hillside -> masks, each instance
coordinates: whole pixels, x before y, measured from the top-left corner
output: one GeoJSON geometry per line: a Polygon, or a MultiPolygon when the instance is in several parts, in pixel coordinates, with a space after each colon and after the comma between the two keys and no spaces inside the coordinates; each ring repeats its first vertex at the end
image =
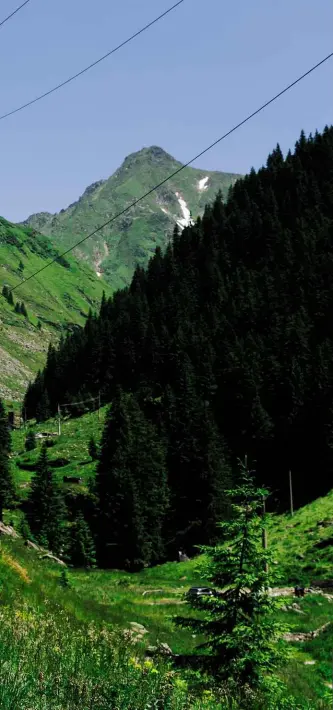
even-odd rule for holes
{"type": "MultiPolygon", "coordinates": [[[[332,567],[333,557],[333,489],[328,494],[295,511],[293,517],[288,513],[280,515],[272,513],[269,518],[268,537],[269,547],[273,550],[274,558],[278,565],[282,585],[292,585],[301,583],[308,587],[312,584],[321,581],[333,581],[332,567]]],[[[93,434],[96,441],[100,443],[108,407],[103,407],[98,411],[88,412],[80,417],[63,419],[60,437],[54,437],[54,444],[48,453],[51,462],[63,459],[63,465],[55,469],[56,479],[68,499],[72,499],[89,496],[89,481],[95,474],[96,462],[92,460],[88,452],[88,441],[93,434]],[[63,483],[64,476],[79,476],[82,480],[80,484],[63,483]]],[[[35,450],[28,452],[24,451],[25,428],[12,431],[13,449],[11,463],[19,493],[19,501],[25,501],[41,445],[39,441],[35,450]]],[[[33,426],[35,433],[57,431],[56,418],[33,426]]],[[[200,582],[193,562],[189,568],[191,583],[200,582]]],[[[17,524],[20,517],[20,509],[10,512],[10,516],[17,524]]],[[[154,576],[153,570],[147,571],[143,575],[143,580],[150,575],[154,576]]]]}
{"type": "MultiPolygon", "coordinates": [[[[128,283],[137,264],[145,265],[157,246],[164,247],[171,236],[176,222],[182,227],[189,223],[191,213],[193,219],[202,214],[206,203],[213,198],[220,189],[225,197],[229,187],[239,176],[227,173],[205,171],[188,167],[135,207],[78,248],[77,257],[88,261],[99,275],[103,275],[113,288],[118,288],[128,283]]],[[[117,171],[106,180],[101,180],[89,186],[79,200],[54,215],[43,212],[30,216],[25,223],[53,238],[55,244],[62,249],[69,247],[112,217],[179,168],[181,164],[160,148],[154,146],[129,155],[117,171]]]]}
{"type": "MultiPolygon", "coordinates": [[[[284,157],[278,145],[268,157],[266,166],[238,181],[224,204],[218,197],[195,224],[174,237],[163,255],[158,249],[146,270],[137,268],[129,288],[119,292],[103,304],[99,318],[90,321],[80,335],[66,343],[53,356],[42,387],[40,381],[27,392],[26,407],[32,418],[46,389],[54,413],[60,397],[76,397],[83,385],[95,397],[101,389],[104,403],[115,401],[119,386],[141,410],[141,415],[154,429],[164,446],[177,530],[185,532],[183,545],[201,543],[206,512],[222,498],[213,492],[222,488],[228,473],[228,457],[234,463],[247,454],[250,467],[256,467],[258,478],[276,491],[274,505],[288,506],[288,470],[293,472],[295,504],[296,508],[330,491],[333,456],[333,334],[331,313],[333,308],[333,210],[332,193],[333,171],[333,128],[329,128],[308,138],[302,133],[293,150],[284,157]]],[[[129,435],[124,441],[124,451],[130,442],[129,435]]]]}
{"type": "MultiPolygon", "coordinates": [[[[8,400],[22,400],[27,385],[39,368],[45,364],[47,348],[50,341],[57,342],[61,334],[76,326],[83,324],[90,308],[98,308],[104,287],[107,291],[108,286],[94,274],[87,265],[79,264],[71,254],[68,258],[59,260],[42,273],[13,292],[14,301],[24,302],[28,313],[28,318],[16,313],[13,307],[0,295],[0,396],[8,400]]],[[[32,229],[15,226],[4,219],[0,217],[0,293],[4,285],[12,287],[57,256],[57,252],[51,244],[49,239],[32,229]]]]}
{"type": "MultiPolygon", "coordinates": [[[[3,605],[0,638],[1,658],[15,666],[14,623],[19,635],[24,633],[25,642],[20,673],[21,687],[37,693],[30,678],[36,653],[29,658],[28,648],[39,648],[35,629],[43,641],[40,651],[44,659],[46,681],[49,685],[49,707],[53,707],[52,689],[57,671],[57,652],[48,659],[49,649],[59,648],[59,628],[66,648],[63,658],[62,675],[70,674],[70,659],[75,658],[80,675],[90,677],[90,657],[98,659],[103,638],[109,638],[114,653],[108,659],[109,664],[114,663],[120,638],[117,629],[127,630],[140,623],[145,631],[133,648],[124,646],[122,660],[117,661],[113,675],[115,685],[121,684],[120,674],[130,678],[129,693],[135,693],[136,679],[131,674],[131,659],[136,658],[137,670],[144,667],[144,652],[149,644],[167,643],[175,654],[194,653],[200,638],[174,626],[173,619],[181,610],[182,615],[191,613],[184,605],[184,592],[191,586],[207,583],[201,570],[203,557],[182,563],[168,563],[133,574],[115,570],[89,570],[68,568],[68,589],[61,586],[61,567],[54,562],[41,559],[41,553],[24,547],[23,540],[2,536],[0,544],[0,583],[3,605]],[[83,632],[97,645],[85,649],[80,662],[77,654],[83,632]],[[46,632],[52,644],[45,644],[46,632]],[[105,629],[100,637],[100,627],[105,629]]],[[[312,632],[332,620],[332,589],[325,595],[316,590],[295,602],[291,588],[295,583],[314,584],[331,578],[332,550],[333,501],[331,493],[297,511],[294,515],[270,516],[268,531],[268,541],[276,568],[282,576],[280,590],[273,590],[284,597],[279,619],[296,638],[289,643],[291,657],[281,674],[294,701],[274,708],[326,710],[330,700],[332,630],[330,626],[317,638],[297,642],[296,635],[312,632]]],[[[50,451],[51,461],[60,456],[66,457],[70,463],[58,471],[58,481],[74,495],[81,496],[95,467],[87,455],[87,444],[92,431],[97,439],[101,433],[105,415],[104,407],[99,414],[95,412],[62,423],[62,434],[50,451]],[[62,484],[62,473],[77,473],[81,470],[84,478],[83,487],[62,484]]],[[[28,454],[23,454],[24,430],[13,432],[13,462],[16,481],[24,498],[31,475],[17,466],[19,462],[31,463],[36,460],[40,446],[28,454]]],[[[207,700],[207,704],[184,704],[184,708],[228,708],[227,704],[207,700]]],[[[5,522],[13,521],[17,529],[19,520],[19,510],[6,513],[5,522]]],[[[34,427],[36,431],[54,431],[54,421],[49,421],[34,427]]],[[[0,693],[11,690],[3,676],[0,693]]],[[[24,695],[19,708],[31,707],[24,695]]],[[[99,683],[106,683],[102,664],[99,683]]],[[[162,676],[171,669],[156,666],[162,676]]],[[[68,684],[58,691],[69,694],[68,684]]],[[[123,697],[123,708],[132,707],[129,700],[128,707],[123,697]]],[[[96,680],[96,664],[92,675],[96,680]]],[[[175,678],[182,678],[176,670],[175,678]]],[[[180,702],[174,707],[183,708],[180,702]]]]}

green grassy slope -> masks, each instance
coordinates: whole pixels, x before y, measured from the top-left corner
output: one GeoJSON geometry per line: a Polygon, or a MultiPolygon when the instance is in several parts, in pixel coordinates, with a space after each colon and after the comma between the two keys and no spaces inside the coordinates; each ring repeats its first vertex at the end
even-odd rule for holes
{"type": "MultiPolygon", "coordinates": [[[[175,653],[193,652],[199,640],[188,631],[175,628],[171,618],[177,614],[190,613],[184,604],[183,594],[189,586],[208,583],[200,570],[201,558],[185,563],[169,563],[134,574],[116,571],[101,571],[69,570],[70,589],[64,591],[60,585],[60,568],[55,564],[40,560],[37,552],[26,549],[21,541],[1,538],[0,563],[2,554],[2,575],[15,573],[26,602],[42,611],[46,608],[62,609],[70,618],[86,623],[106,624],[110,627],[129,628],[131,621],[143,624],[148,631],[144,643],[155,644],[157,640],[168,643],[175,653]],[[31,582],[26,583],[19,568],[14,567],[19,564],[31,582]]],[[[333,490],[327,497],[319,499],[290,515],[270,515],[268,529],[268,541],[273,553],[274,564],[281,575],[281,586],[291,586],[298,582],[308,583],[331,578],[333,564],[333,490]]],[[[333,640],[333,630],[331,626],[317,640],[290,643],[291,657],[283,675],[291,691],[300,700],[308,700],[311,708],[327,708],[324,699],[330,694],[331,652],[333,640]]],[[[63,420],[61,437],[56,437],[54,446],[49,451],[50,460],[63,456],[70,462],[56,471],[59,481],[65,490],[80,493],[86,493],[89,478],[94,475],[95,464],[90,458],[87,450],[89,438],[93,432],[98,442],[102,430],[106,407],[99,412],[91,412],[77,419],[63,420]],[[82,486],[63,484],[63,475],[80,475],[83,479],[82,486]]],[[[291,608],[296,599],[286,596],[284,602],[287,608],[279,612],[282,621],[293,633],[313,631],[333,619],[333,599],[316,593],[297,601],[298,609],[291,608]]],[[[32,472],[18,467],[19,462],[32,466],[36,462],[40,445],[32,452],[24,453],[24,429],[13,432],[13,448],[12,463],[21,498],[26,497],[32,472]]],[[[51,420],[35,427],[35,431],[56,431],[56,420],[51,420]]],[[[6,515],[7,523],[12,518],[17,525],[19,516],[18,511],[6,515]]]]}
{"type": "MultiPolygon", "coordinates": [[[[44,362],[49,341],[57,339],[68,327],[83,324],[90,307],[97,308],[104,289],[110,292],[110,288],[85,264],[79,264],[70,254],[63,263],[55,263],[39,275],[16,289],[13,293],[14,301],[24,301],[28,312],[28,319],[15,313],[13,307],[0,295],[0,395],[7,400],[21,400],[29,380],[44,362]],[[39,320],[43,326],[40,332],[36,326],[39,320]]],[[[4,285],[15,286],[23,279],[42,267],[57,255],[49,239],[30,228],[19,228],[0,217],[0,294],[4,285]]]]}
{"type": "MultiPolygon", "coordinates": [[[[188,167],[122,217],[118,219],[80,247],[77,253],[78,258],[87,259],[96,271],[103,271],[106,279],[117,289],[128,282],[137,263],[145,265],[157,246],[165,246],[177,220],[183,217],[178,198],[184,199],[194,219],[203,212],[205,204],[214,198],[220,188],[225,196],[229,187],[240,176],[227,173],[205,171],[188,167]],[[207,184],[200,190],[199,181],[208,176],[207,184]]],[[[109,179],[95,183],[88,188],[78,201],[56,215],[41,213],[29,217],[26,223],[53,237],[56,244],[66,248],[88,234],[179,168],[181,164],[160,148],[150,147],[128,156],[120,167],[109,179]]]]}
{"type": "Polygon", "coordinates": [[[283,579],[292,583],[300,582],[308,586],[315,580],[333,580],[333,489],[327,496],[318,499],[295,512],[293,517],[290,515],[272,516],[268,533],[275,558],[283,575],[283,579]]]}

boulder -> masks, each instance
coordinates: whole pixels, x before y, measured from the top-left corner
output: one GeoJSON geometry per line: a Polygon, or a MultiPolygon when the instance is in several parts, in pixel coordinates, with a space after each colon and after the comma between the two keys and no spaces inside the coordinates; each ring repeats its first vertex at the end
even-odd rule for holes
{"type": "Polygon", "coordinates": [[[130,622],[131,631],[132,631],[137,634],[142,635],[149,633],[147,629],[142,625],[136,622],[130,622]]]}
{"type": "Polygon", "coordinates": [[[65,562],[57,557],[50,553],[48,553],[43,555],[42,555],[40,559],[45,560],[43,559],[48,559],[55,562],[60,565],[65,567],[67,566],[65,562]]]}
{"type": "Polygon", "coordinates": [[[0,522],[0,535],[5,535],[10,536],[14,538],[18,538],[19,536],[18,534],[12,526],[8,525],[6,525],[2,522],[0,522]]]}
{"type": "Polygon", "coordinates": [[[158,642],[158,644],[156,645],[149,645],[146,650],[146,655],[151,656],[161,655],[164,656],[170,656],[168,657],[174,656],[173,652],[167,643],[163,642],[158,642]]]}
{"type": "Polygon", "coordinates": [[[158,653],[169,656],[173,656],[173,652],[167,643],[163,642],[160,642],[158,648],[158,653]]]}

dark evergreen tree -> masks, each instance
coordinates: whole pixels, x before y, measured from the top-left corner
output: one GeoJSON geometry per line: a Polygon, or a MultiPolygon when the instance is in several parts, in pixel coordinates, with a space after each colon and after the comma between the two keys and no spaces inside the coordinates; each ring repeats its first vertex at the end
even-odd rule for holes
{"type": "Polygon", "coordinates": [[[96,565],[96,555],[92,535],[88,525],[83,516],[82,513],[78,513],[74,521],[71,526],[69,534],[69,545],[68,554],[72,565],[76,567],[85,567],[90,568],[96,565]]]}
{"type": "Polygon", "coordinates": [[[21,304],[21,313],[24,317],[28,318],[28,315],[26,307],[23,301],[21,304]]]}
{"type": "Polygon", "coordinates": [[[20,314],[21,314],[21,304],[20,302],[16,302],[15,304],[15,308],[14,309],[15,313],[20,314]]]}
{"type": "Polygon", "coordinates": [[[3,521],[3,511],[5,507],[9,507],[13,502],[15,495],[15,490],[14,481],[11,473],[9,456],[11,449],[11,443],[10,432],[8,422],[8,418],[2,401],[0,398],[0,521],[3,521]]]}
{"type": "Polygon", "coordinates": [[[39,401],[36,408],[36,418],[37,422],[44,422],[49,418],[51,414],[50,403],[47,391],[45,389],[42,393],[39,401]]]}
{"type": "Polygon", "coordinates": [[[36,447],[36,439],[34,431],[30,429],[27,434],[25,440],[25,447],[26,451],[30,451],[35,449],[36,447]]]}
{"type": "Polygon", "coordinates": [[[5,299],[8,300],[9,291],[9,287],[6,285],[4,285],[2,289],[2,294],[5,299]]]}
{"type": "Polygon", "coordinates": [[[118,388],[106,420],[96,478],[96,494],[99,500],[97,545],[100,564],[112,567],[127,567],[131,569],[139,568],[145,563],[149,563],[163,559],[164,552],[162,531],[165,518],[168,498],[164,452],[153,427],[148,423],[134,398],[125,394],[118,388]]]}
{"type": "Polygon", "coordinates": [[[243,466],[238,484],[230,493],[232,513],[231,519],[222,524],[223,544],[203,549],[207,557],[205,575],[214,585],[223,590],[214,597],[189,598],[189,604],[196,610],[201,610],[200,618],[178,618],[177,623],[207,637],[208,641],[202,645],[210,649],[214,675],[242,690],[247,686],[258,688],[267,684],[267,675],[275,671],[279,664],[284,659],[283,646],[278,643],[280,630],[280,626],[276,617],[277,603],[269,594],[269,587],[272,582],[268,570],[268,562],[271,558],[269,552],[261,546],[264,527],[267,523],[266,518],[263,514],[263,501],[267,496],[267,490],[257,488],[252,477],[243,466]]]}
{"type": "Polygon", "coordinates": [[[97,460],[98,458],[98,447],[95,440],[94,436],[91,436],[88,447],[89,454],[93,460],[97,460]]]}
{"type": "Polygon", "coordinates": [[[44,545],[46,544],[51,550],[59,552],[63,541],[64,535],[63,523],[64,521],[64,504],[53,470],[49,465],[46,443],[43,443],[42,447],[36,468],[36,472],[33,476],[31,482],[31,490],[29,495],[27,519],[31,530],[36,540],[44,545]]]}

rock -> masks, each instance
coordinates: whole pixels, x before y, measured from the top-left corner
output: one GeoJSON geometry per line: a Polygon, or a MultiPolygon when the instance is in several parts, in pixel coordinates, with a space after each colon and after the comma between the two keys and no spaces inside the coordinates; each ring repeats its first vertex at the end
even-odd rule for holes
{"type": "Polygon", "coordinates": [[[55,562],[60,565],[65,567],[67,566],[65,562],[50,553],[49,553],[42,555],[40,559],[45,560],[43,559],[48,559],[55,562]]]}
{"type": "Polygon", "coordinates": [[[136,622],[130,622],[131,631],[132,631],[137,634],[142,635],[149,633],[147,629],[142,625],[136,622]]]}
{"type": "Polygon", "coordinates": [[[2,522],[0,522],[0,535],[5,535],[10,536],[14,538],[19,538],[19,536],[17,532],[15,531],[13,527],[9,525],[7,526],[2,522]]]}
{"type": "Polygon", "coordinates": [[[26,540],[25,542],[25,546],[35,550],[38,551],[40,551],[40,547],[36,544],[29,540],[26,540]]]}
{"type": "Polygon", "coordinates": [[[167,643],[163,642],[160,642],[158,648],[158,652],[164,655],[172,656],[173,654],[172,650],[171,649],[167,643]]]}
{"type": "Polygon", "coordinates": [[[188,578],[186,576],[182,576],[180,579],[180,581],[184,581],[188,578]]]}
{"type": "Polygon", "coordinates": [[[283,635],[283,639],[290,642],[302,642],[311,640],[318,637],[330,624],[332,622],[327,622],[316,630],[311,632],[305,633],[286,633],[283,635]]]}
{"type": "Polygon", "coordinates": [[[304,661],[304,665],[312,665],[316,664],[316,661],[314,660],[306,660],[308,661],[304,661]]]}

